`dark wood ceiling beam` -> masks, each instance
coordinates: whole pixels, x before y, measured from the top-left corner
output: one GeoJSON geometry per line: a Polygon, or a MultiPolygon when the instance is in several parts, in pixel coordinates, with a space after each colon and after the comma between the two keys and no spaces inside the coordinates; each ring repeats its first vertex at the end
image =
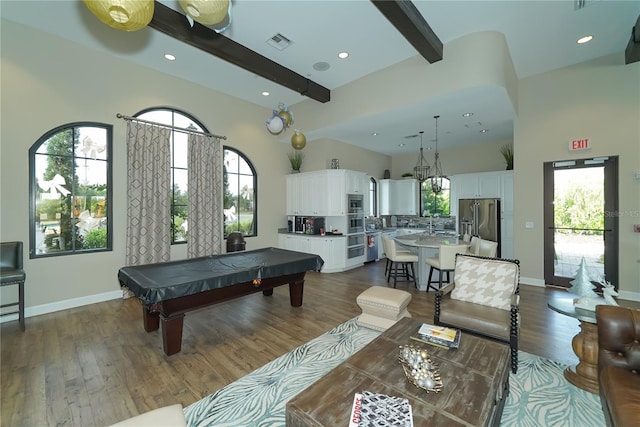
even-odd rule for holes
{"type": "Polygon", "coordinates": [[[443,56],[443,44],[411,1],[395,0],[370,0],[380,11],[429,63],[433,63],[442,60],[443,56]]]}
{"type": "Polygon", "coordinates": [[[631,32],[631,36],[625,51],[625,63],[628,64],[640,61],[640,16],[639,16],[634,27],[632,28],[631,32]]]}
{"type": "Polygon", "coordinates": [[[295,72],[218,33],[211,29],[198,23],[191,27],[184,15],[156,1],[153,19],[150,23],[150,27],[167,35],[220,58],[237,66],[297,92],[303,95],[323,103],[330,101],[330,90],[295,72]]]}

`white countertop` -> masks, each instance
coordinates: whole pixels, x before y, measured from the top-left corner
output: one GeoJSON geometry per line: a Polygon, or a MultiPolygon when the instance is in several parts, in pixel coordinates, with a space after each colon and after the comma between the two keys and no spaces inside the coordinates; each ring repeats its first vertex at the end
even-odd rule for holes
{"type": "Polygon", "coordinates": [[[409,234],[395,237],[395,240],[402,244],[409,246],[438,248],[443,245],[453,245],[464,244],[464,241],[454,236],[431,235],[427,233],[417,233],[413,234],[409,234]]]}

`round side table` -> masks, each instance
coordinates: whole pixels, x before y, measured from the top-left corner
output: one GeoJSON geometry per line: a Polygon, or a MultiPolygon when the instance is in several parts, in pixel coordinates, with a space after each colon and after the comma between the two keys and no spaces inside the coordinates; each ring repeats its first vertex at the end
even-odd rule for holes
{"type": "Polygon", "coordinates": [[[580,327],[581,331],[572,339],[572,346],[574,351],[580,362],[574,366],[570,366],[565,369],[564,376],[570,383],[586,391],[597,394],[599,391],[599,386],[597,366],[598,360],[598,338],[595,312],[574,307],[574,301],[580,296],[570,293],[553,292],[550,296],[547,302],[549,308],[561,314],[576,318],[580,323],[580,327]]]}

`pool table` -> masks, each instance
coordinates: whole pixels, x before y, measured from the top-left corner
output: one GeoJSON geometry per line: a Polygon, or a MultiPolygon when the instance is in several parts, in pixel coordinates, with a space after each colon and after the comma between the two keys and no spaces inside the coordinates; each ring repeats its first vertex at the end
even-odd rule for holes
{"type": "Polygon", "coordinates": [[[274,287],[289,284],[290,302],[293,307],[302,306],[304,278],[306,271],[320,271],[324,262],[320,256],[311,254],[275,248],[265,248],[256,250],[238,252],[159,263],[125,267],[121,268],[118,273],[118,279],[121,285],[127,288],[142,301],[144,327],[147,332],[156,331],[161,324],[164,351],[168,356],[180,352],[184,317],[185,313],[227,300],[262,291],[265,296],[272,296],[274,287]]]}

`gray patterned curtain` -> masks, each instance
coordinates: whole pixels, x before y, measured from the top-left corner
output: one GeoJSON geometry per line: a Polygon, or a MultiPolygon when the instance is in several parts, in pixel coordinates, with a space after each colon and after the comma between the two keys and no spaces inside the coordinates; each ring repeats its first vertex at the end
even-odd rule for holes
{"type": "Polygon", "coordinates": [[[127,227],[126,266],[169,261],[171,240],[170,232],[171,210],[171,148],[170,143],[171,129],[138,122],[127,121],[127,227]]]}
{"type": "Polygon", "coordinates": [[[224,222],[223,221],[223,199],[222,146],[220,139],[201,134],[190,134],[188,140],[189,144],[188,165],[188,225],[187,254],[189,258],[222,253],[224,222]]]}

